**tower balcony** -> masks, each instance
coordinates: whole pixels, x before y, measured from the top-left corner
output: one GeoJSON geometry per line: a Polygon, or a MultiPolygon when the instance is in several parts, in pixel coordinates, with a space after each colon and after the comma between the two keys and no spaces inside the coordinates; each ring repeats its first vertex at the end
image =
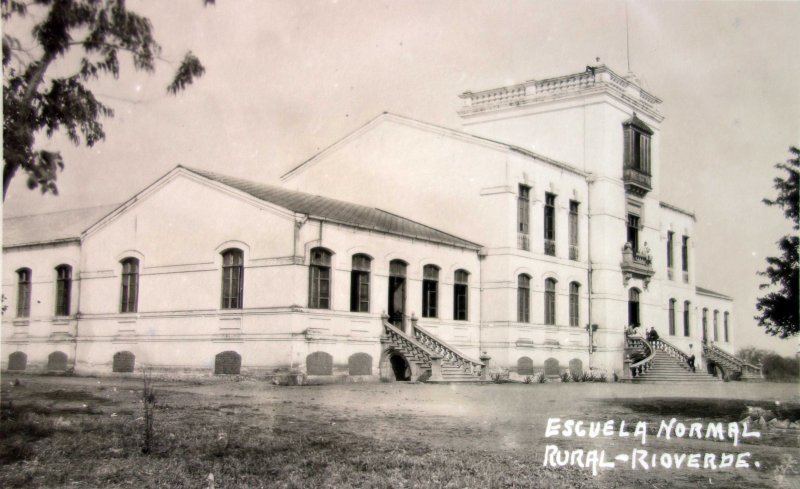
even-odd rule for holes
{"type": "Polygon", "coordinates": [[[650,174],[635,168],[629,167],[625,167],[623,174],[623,180],[626,192],[630,193],[639,197],[644,197],[648,192],[652,190],[651,180],[651,176],[650,174]]]}
{"type": "Polygon", "coordinates": [[[655,274],[652,264],[652,259],[649,253],[644,253],[633,249],[628,243],[623,249],[621,266],[624,282],[626,286],[631,278],[639,278],[643,280],[646,288],[648,286],[651,278],[655,274]]]}

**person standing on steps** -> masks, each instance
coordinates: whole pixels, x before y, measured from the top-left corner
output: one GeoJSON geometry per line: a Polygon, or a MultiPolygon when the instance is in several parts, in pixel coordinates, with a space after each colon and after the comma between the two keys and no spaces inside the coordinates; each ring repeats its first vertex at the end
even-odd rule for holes
{"type": "Polygon", "coordinates": [[[660,337],[654,328],[655,327],[651,327],[647,334],[647,339],[648,341],[652,341],[656,340],[660,337]]]}
{"type": "Polygon", "coordinates": [[[693,350],[693,346],[691,343],[689,346],[689,355],[687,358],[687,363],[690,368],[691,368],[692,372],[696,372],[695,363],[695,355],[693,350]]]}

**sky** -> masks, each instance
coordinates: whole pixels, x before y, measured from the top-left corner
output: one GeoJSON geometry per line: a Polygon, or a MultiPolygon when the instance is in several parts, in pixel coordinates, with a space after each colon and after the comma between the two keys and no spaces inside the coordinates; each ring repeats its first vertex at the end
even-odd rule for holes
{"type": "MultiPolygon", "coordinates": [[[[690,2],[533,0],[497,2],[467,0],[321,1],[217,0],[215,7],[203,7],[203,0],[129,1],[127,7],[150,18],[163,52],[155,74],[138,73],[125,63],[119,79],[94,83],[95,94],[115,110],[115,118],[105,120],[106,140],[90,148],[72,146],[62,138],[40,139],[44,147],[61,150],[67,167],[58,177],[60,194],[56,197],[26,190],[23,177],[15,179],[3,207],[5,217],[122,202],[179,164],[269,182],[385,110],[447,127],[459,128],[460,93],[583,71],[596,57],[621,75],[633,70],[649,91],[663,100],[661,199],[697,213],[695,252],[698,285],[733,296],[736,348],[751,345],[794,355],[799,340],[779,340],[766,336],[753,319],[765,257],[777,253],[776,240],[792,230],[780,211],[761,204],[762,197],[773,197],[772,179],[779,174],[772,166],[789,158],[789,145],[800,146],[800,2],[690,2]],[[168,96],[165,89],[184,52],[192,50],[207,68],[204,76],[179,96],[168,96]]],[[[69,72],[71,60],[66,59],[57,68],[69,72]]]]}

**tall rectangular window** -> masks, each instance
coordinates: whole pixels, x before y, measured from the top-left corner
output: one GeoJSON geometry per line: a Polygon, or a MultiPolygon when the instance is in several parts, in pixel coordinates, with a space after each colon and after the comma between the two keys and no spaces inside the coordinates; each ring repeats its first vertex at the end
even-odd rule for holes
{"type": "Polygon", "coordinates": [[[556,252],[555,238],[556,234],[555,225],[555,195],[550,193],[545,193],[544,220],[544,244],[545,254],[552,256],[555,256],[556,252]]]}
{"type": "Polygon", "coordinates": [[[70,313],[71,289],[72,281],[71,267],[67,265],[61,265],[56,268],[57,279],[56,280],[56,299],[55,316],[68,316],[70,313]]]}
{"type": "Polygon", "coordinates": [[[674,232],[668,230],[667,237],[667,272],[669,280],[674,280],[674,232]]]}
{"type": "Polygon", "coordinates": [[[579,301],[580,285],[576,282],[570,282],[569,299],[569,322],[570,326],[575,327],[579,326],[580,321],[579,312],[579,301]]]}
{"type": "Polygon", "coordinates": [[[31,270],[27,268],[24,268],[17,271],[18,278],[17,289],[17,317],[24,318],[30,317],[31,285],[31,270]]]}
{"type": "Polygon", "coordinates": [[[579,203],[570,199],[569,207],[569,260],[579,260],[579,226],[578,228],[579,220],[579,216],[578,212],[579,208],[579,203]]]}
{"type": "Polygon", "coordinates": [[[724,340],[726,343],[729,342],[729,313],[725,311],[723,319],[723,328],[724,340]]]}
{"type": "Polygon", "coordinates": [[[243,302],[243,252],[238,249],[227,249],[222,254],[223,261],[222,276],[222,309],[241,309],[243,302]]]}
{"type": "Polygon", "coordinates": [[[426,265],[423,269],[423,293],[422,316],[426,318],[434,318],[438,317],[438,294],[439,268],[434,265],[426,265]]]}
{"type": "Polygon", "coordinates": [[[357,254],[352,257],[350,308],[351,312],[369,312],[370,293],[370,278],[371,260],[367,255],[361,254],[357,254]]]}
{"type": "Polygon", "coordinates": [[[454,311],[453,315],[455,320],[468,320],[468,285],[469,273],[464,270],[458,270],[455,272],[454,289],[454,311]]]}
{"type": "Polygon", "coordinates": [[[684,282],[689,282],[689,236],[682,236],[682,247],[681,251],[682,261],[682,269],[684,282]]]}
{"type": "Polygon", "coordinates": [[[639,216],[629,213],[627,216],[627,242],[630,243],[632,250],[636,253],[639,249],[639,230],[640,220],[639,216]]]}
{"type": "Polygon", "coordinates": [[[517,321],[521,323],[530,323],[530,276],[526,274],[522,274],[518,276],[517,303],[517,321]]]}
{"type": "Polygon", "coordinates": [[[530,231],[530,204],[529,200],[530,196],[530,187],[525,185],[519,185],[519,191],[517,204],[518,216],[518,248],[524,250],[530,250],[530,245],[529,233],[530,231]]]}
{"type": "Polygon", "coordinates": [[[635,116],[632,119],[624,124],[624,162],[625,168],[630,168],[648,175],[650,174],[650,139],[654,132],[643,122],[635,116]]]}
{"type": "Polygon", "coordinates": [[[716,310],[713,313],[713,338],[715,342],[719,341],[718,336],[718,320],[719,312],[720,311],[716,310]]]}
{"type": "Polygon", "coordinates": [[[691,305],[689,301],[684,302],[683,318],[683,322],[684,336],[686,337],[690,336],[690,309],[691,305]]]}
{"type": "Polygon", "coordinates": [[[676,300],[674,299],[670,299],[669,304],[669,335],[673,337],[676,333],[676,318],[675,314],[676,300]]]}
{"type": "Polygon", "coordinates": [[[121,313],[128,313],[137,312],[138,306],[138,291],[139,269],[139,261],[135,258],[126,258],[121,261],[122,269],[121,295],[120,310],[121,313]]]}
{"type": "Polygon", "coordinates": [[[545,281],[544,312],[544,323],[548,325],[556,325],[556,280],[550,278],[545,281]]]}
{"type": "Polygon", "coordinates": [[[311,250],[311,258],[309,272],[309,308],[330,309],[330,290],[331,268],[331,253],[324,249],[320,248],[315,248],[311,250]]]}

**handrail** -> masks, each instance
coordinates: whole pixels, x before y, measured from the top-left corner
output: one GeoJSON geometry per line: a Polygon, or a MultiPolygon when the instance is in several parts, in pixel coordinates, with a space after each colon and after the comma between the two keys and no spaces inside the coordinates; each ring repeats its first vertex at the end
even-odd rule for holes
{"type": "Polygon", "coordinates": [[[748,370],[756,374],[761,375],[762,371],[760,367],[753,365],[726,352],[715,345],[708,346],[704,344],[703,347],[705,353],[712,357],[720,357],[724,360],[732,364],[740,370],[748,370]]]}
{"type": "Polygon", "coordinates": [[[649,350],[649,354],[642,360],[631,365],[630,364],[631,373],[634,378],[642,376],[645,372],[651,368],[653,360],[655,356],[656,350],[646,341],[644,337],[636,335],[629,335],[627,338],[627,347],[632,348],[642,346],[649,350]]]}
{"type": "Polygon", "coordinates": [[[682,361],[684,365],[688,366],[688,360],[689,356],[675,346],[668,342],[662,338],[657,338],[659,339],[652,340],[653,348],[663,351],[673,357],[678,359],[682,361]]]}
{"type": "Polygon", "coordinates": [[[466,366],[471,374],[479,375],[484,364],[483,362],[474,359],[462,353],[457,349],[444,341],[436,337],[412,321],[412,325],[414,337],[420,342],[436,352],[446,361],[461,366],[466,366]]]}
{"type": "Polygon", "coordinates": [[[395,339],[397,339],[406,346],[409,346],[414,349],[418,350],[432,359],[440,359],[444,356],[434,351],[414,338],[408,335],[384,319],[383,322],[384,327],[387,333],[395,339]]]}

